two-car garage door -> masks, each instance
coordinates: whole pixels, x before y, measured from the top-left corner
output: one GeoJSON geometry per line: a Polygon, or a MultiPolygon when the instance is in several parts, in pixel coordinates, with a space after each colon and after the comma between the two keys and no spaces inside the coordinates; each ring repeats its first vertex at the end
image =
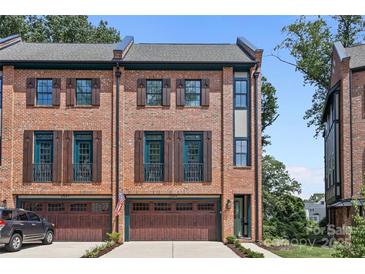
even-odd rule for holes
{"type": "Polygon", "coordinates": [[[131,200],[129,203],[130,224],[129,222],[129,240],[144,240],[155,241],[178,240],[193,240],[211,241],[218,240],[218,235],[217,200],[189,201],[184,200],[180,201],[170,201],[156,200],[152,201],[140,200],[131,200]]]}

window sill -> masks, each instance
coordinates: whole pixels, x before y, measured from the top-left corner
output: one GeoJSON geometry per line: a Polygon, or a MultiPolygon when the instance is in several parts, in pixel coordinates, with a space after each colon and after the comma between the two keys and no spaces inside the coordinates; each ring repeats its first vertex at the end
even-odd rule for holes
{"type": "Polygon", "coordinates": [[[248,170],[252,169],[252,166],[233,166],[233,169],[237,169],[248,170]]]}
{"type": "Polygon", "coordinates": [[[166,106],[158,105],[154,106],[150,105],[152,106],[148,105],[144,105],[146,106],[137,106],[138,109],[145,109],[149,108],[154,109],[159,109],[170,108],[170,106],[166,106]]]}
{"type": "Polygon", "coordinates": [[[46,105],[35,105],[33,106],[26,106],[29,108],[34,108],[45,109],[49,109],[60,108],[60,106],[46,105]]]}
{"type": "Polygon", "coordinates": [[[73,106],[69,106],[70,108],[74,108],[89,109],[94,108],[98,108],[101,106],[86,105],[75,105],[73,106]]]}

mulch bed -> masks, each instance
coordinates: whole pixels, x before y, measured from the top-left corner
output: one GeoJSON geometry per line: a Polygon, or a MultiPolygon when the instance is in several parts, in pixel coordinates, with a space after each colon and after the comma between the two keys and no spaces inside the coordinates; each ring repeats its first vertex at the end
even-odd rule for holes
{"type": "Polygon", "coordinates": [[[245,254],[235,247],[234,244],[228,244],[227,242],[226,246],[230,248],[233,252],[242,258],[246,258],[245,254]]]}
{"type": "MultiPolygon", "coordinates": [[[[123,244],[121,243],[115,243],[114,245],[99,252],[97,256],[92,258],[98,258],[108,253],[114,249],[120,246],[121,245],[123,244]]],[[[80,258],[88,258],[90,257],[85,257],[84,255],[80,258]]]]}

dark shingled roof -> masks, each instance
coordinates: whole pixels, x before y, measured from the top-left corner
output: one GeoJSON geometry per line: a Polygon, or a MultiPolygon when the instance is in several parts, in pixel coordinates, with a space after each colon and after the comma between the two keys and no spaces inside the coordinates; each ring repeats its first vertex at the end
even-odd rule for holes
{"type": "Polygon", "coordinates": [[[0,61],[59,61],[63,62],[67,61],[76,62],[110,62],[113,58],[113,50],[116,46],[116,44],[84,44],[62,43],[30,43],[20,42],[0,50],[0,61]]]}
{"type": "Polygon", "coordinates": [[[350,68],[352,69],[354,68],[365,67],[365,44],[361,44],[363,45],[358,45],[347,48],[345,48],[346,53],[350,56],[350,68]]]}
{"type": "Polygon", "coordinates": [[[241,48],[234,44],[133,44],[124,59],[127,62],[201,62],[222,63],[236,63],[254,62],[248,55],[243,52],[241,48]]]}
{"type": "MultiPolygon", "coordinates": [[[[138,62],[142,63],[146,62],[179,63],[189,62],[198,63],[251,63],[255,61],[239,47],[235,44],[133,44],[122,61],[129,62],[138,62]]],[[[84,44],[62,43],[33,43],[19,42],[15,44],[0,50],[0,61],[16,61],[20,62],[24,61],[29,62],[33,61],[58,62],[111,62],[113,59],[113,50],[117,48],[119,44],[84,44]]]]}

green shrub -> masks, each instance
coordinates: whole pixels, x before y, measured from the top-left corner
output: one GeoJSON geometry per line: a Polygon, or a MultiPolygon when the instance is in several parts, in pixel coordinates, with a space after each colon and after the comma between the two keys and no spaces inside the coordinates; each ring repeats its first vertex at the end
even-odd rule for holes
{"type": "Polygon", "coordinates": [[[227,243],[230,244],[234,244],[236,240],[236,237],[234,236],[228,236],[227,238],[226,236],[227,243]]]}
{"type": "Polygon", "coordinates": [[[121,234],[118,232],[111,232],[113,233],[109,233],[105,234],[107,235],[107,241],[117,243],[120,241],[121,234]]]}
{"type": "Polygon", "coordinates": [[[244,253],[245,256],[249,258],[264,258],[264,255],[261,253],[253,251],[251,249],[243,247],[241,244],[238,248],[242,253],[244,253]]]}
{"type": "Polygon", "coordinates": [[[239,240],[237,238],[234,243],[234,246],[237,248],[241,247],[241,244],[239,240]]]}

